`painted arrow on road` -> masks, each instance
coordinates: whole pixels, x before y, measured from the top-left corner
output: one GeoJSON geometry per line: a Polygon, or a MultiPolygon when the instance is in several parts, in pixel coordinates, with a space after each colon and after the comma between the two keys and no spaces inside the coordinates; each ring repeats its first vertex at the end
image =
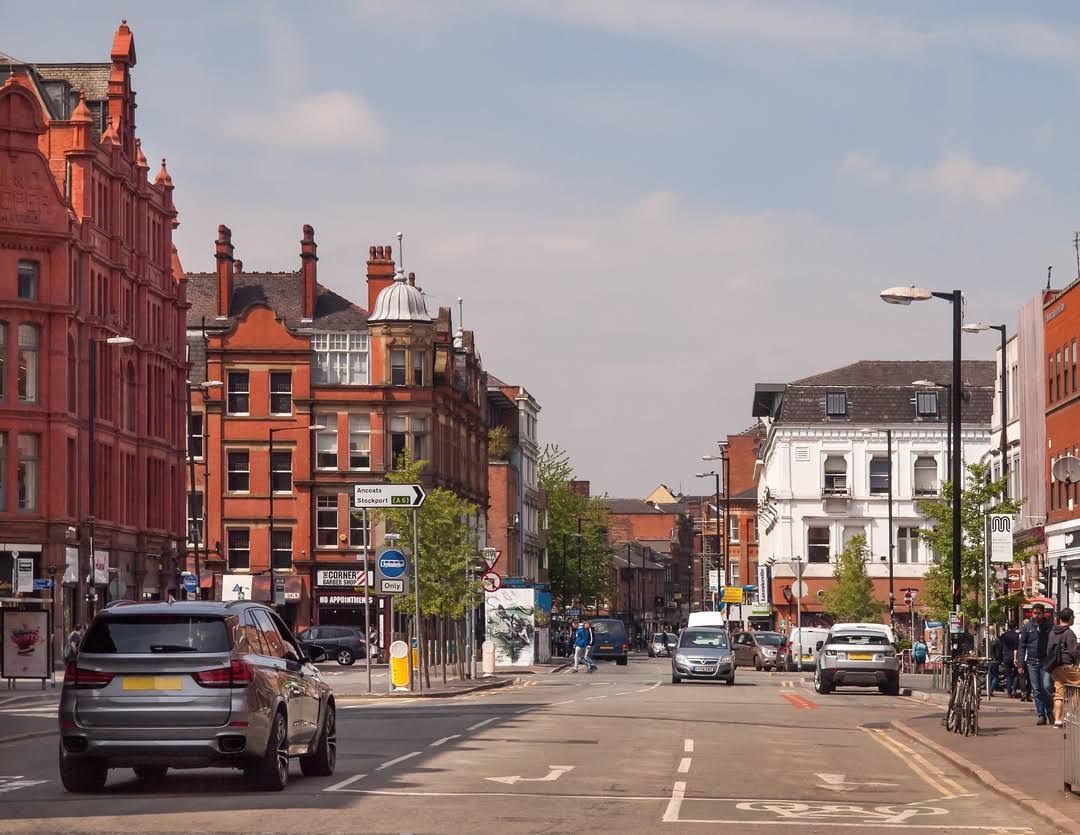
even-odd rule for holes
{"type": "Polygon", "coordinates": [[[815,775],[820,778],[823,782],[820,787],[839,792],[855,791],[862,788],[869,787],[896,787],[897,783],[883,782],[849,782],[845,780],[845,774],[831,774],[819,773],[815,775]]]}
{"type": "Polygon", "coordinates": [[[550,772],[545,776],[537,778],[528,778],[517,775],[502,777],[488,777],[487,780],[512,785],[518,782],[552,782],[556,780],[568,771],[573,770],[574,766],[549,765],[550,772]]]}

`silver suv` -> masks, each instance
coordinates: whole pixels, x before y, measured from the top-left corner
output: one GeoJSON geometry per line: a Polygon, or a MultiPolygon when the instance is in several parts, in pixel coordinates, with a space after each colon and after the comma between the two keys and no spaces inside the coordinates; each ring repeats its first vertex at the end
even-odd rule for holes
{"type": "Polygon", "coordinates": [[[899,668],[896,647],[890,640],[890,634],[885,627],[857,624],[838,624],[831,629],[825,639],[816,643],[817,651],[814,682],[815,692],[826,695],[839,686],[877,686],[882,694],[899,695],[899,668]]]}
{"type": "Polygon", "coordinates": [[[282,790],[288,783],[290,757],[298,757],[305,776],[331,776],[336,765],[336,714],[333,693],[311,662],[322,658],[305,656],[287,626],[269,607],[247,601],[227,603],[187,602],[118,605],[98,613],[87,630],[76,659],[67,664],[59,709],[60,737],[59,767],[62,784],[71,792],[101,791],[110,768],[132,768],[142,780],[161,780],[169,768],[234,767],[242,769],[261,789],[282,790]]]}

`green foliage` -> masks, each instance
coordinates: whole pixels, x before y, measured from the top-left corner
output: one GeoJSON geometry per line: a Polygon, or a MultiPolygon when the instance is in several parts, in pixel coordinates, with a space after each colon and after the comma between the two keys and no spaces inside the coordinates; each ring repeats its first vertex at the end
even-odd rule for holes
{"type": "MultiPolygon", "coordinates": [[[[989,481],[989,465],[976,463],[967,465],[967,484],[961,496],[961,519],[963,542],[961,553],[961,608],[966,620],[974,623],[983,621],[982,605],[985,515],[990,512],[1017,514],[1023,505],[1023,500],[1002,500],[1006,480],[989,481]]],[[[952,610],[952,506],[953,486],[950,481],[942,485],[941,498],[919,501],[919,511],[932,523],[932,528],[920,530],[920,536],[938,558],[928,569],[924,591],[919,600],[932,618],[945,621],[952,610]]],[[[999,603],[997,618],[992,601],[991,619],[1003,618],[1004,610],[999,603]]]]}
{"type": "Polygon", "coordinates": [[[837,622],[871,622],[879,620],[884,607],[882,603],[875,599],[873,584],[867,570],[870,553],[865,536],[859,535],[851,539],[841,554],[837,556],[833,574],[836,583],[833,588],[826,590],[823,601],[823,610],[837,622]]]}
{"type": "Polygon", "coordinates": [[[513,447],[509,431],[506,427],[501,425],[493,428],[488,432],[488,454],[489,460],[496,461],[508,461],[512,453],[513,447]]]}
{"type": "Polygon", "coordinates": [[[569,483],[573,478],[573,470],[568,454],[556,445],[548,444],[538,460],[538,479],[540,489],[546,492],[548,504],[549,565],[554,608],[562,611],[571,606],[606,600],[611,592],[611,548],[607,539],[607,511],[600,499],[585,497],[572,490],[569,483]]]}
{"type": "MultiPolygon", "coordinates": [[[[479,580],[467,582],[467,567],[478,557],[478,540],[476,531],[468,524],[468,520],[475,517],[477,507],[446,488],[427,488],[427,498],[417,512],[419,553],[420,606],[422,614],[455,618],[464,615],[471,600],[480,603],[481,590],[479,580]]],[[[398,545],[408,552],[413,550],[412,509],[375,511],[375,519],[388,521],[391,530],[401,536],[398,545]]],[[[398,469],[386,476],[389,483],[402,484],[418,483],[427,461],[413,461],[407,454],[400,459],[398,469]]],[[[399,596],[399,605],[412,608],[415,589],[411,589],[410,594],[399,596]]],[[[410,588],[412,584],[412,574],[410,570],[410,588]]]]}

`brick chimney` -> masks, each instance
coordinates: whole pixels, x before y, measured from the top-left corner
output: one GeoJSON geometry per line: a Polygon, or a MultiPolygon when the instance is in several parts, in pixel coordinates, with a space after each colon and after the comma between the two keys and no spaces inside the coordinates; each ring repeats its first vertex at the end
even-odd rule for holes
{"type": "Polygon", "coordinates": [[[314,231],[312,225],[304,225],[301,244],[302,312],[302,320],[311,321],[314,313],[317,289],[317,265],[316,244],[314,238],[314,231]]]}
{"type": "Polygon", "coordinates": [[[218,299],[217,312],[218,318],[228,318],[233,292],[234,258],[233,254],[234,248],[231,242],[231,230],[223,224],[218,227],[218,238],[215,243],[216,249],[215,253],[218,291],[218,299]]]}
{"type": "Polygon", "coordinates": [[[374,309],[376,300],[381,290],[391,285],[394,278],[394,264],[391,245],[369,247],[369,258],[367,262],[368,314],[372,313],[374,309]]]}

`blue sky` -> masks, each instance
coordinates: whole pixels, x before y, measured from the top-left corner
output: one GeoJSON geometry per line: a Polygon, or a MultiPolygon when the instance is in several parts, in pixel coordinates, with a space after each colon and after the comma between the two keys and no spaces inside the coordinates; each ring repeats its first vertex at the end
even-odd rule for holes
{"type": "MultiPolygon", "coordinates": [[[[1049,264],[1059,285],[1075,277],[1077,160],[1080,11],[1071,3],[1039,3],[1038,14],[1005,2],[903,3],[699,2],[692,0],[522,0],[458,2],[383,1],[350,3],[114,4],[13,4],[3,13],[0,50],[30,61],[106,60],[115,26],[126,16],[136,36],[138,127],[148,158],[168,156],[182,222],[176,239],[186,269],[211,269],[215,226],[227,223],[247,269],[295,268],[302,224],[315,225],[322,282],[360,301],[367,247],[405,233],[405,260],[436,305],[465,297],[465,327],[474,328],[487,369],[539,398],[543,438],[568,448],[581,475],[612,495],[643,496],[658,482],[696,491],[699,461],[722,435],[748,427],[754,382],[781,382],[864,358],[947,358],[950,347],[946,304],[888,308],[876,298],[880,288],[906,282],[967,291],[967,318],[1014,322],[1017,306],[1043,286],[1049,264]]],[[[992,337],[967,337],[967,356],[992,358],[992,337]]]]}

